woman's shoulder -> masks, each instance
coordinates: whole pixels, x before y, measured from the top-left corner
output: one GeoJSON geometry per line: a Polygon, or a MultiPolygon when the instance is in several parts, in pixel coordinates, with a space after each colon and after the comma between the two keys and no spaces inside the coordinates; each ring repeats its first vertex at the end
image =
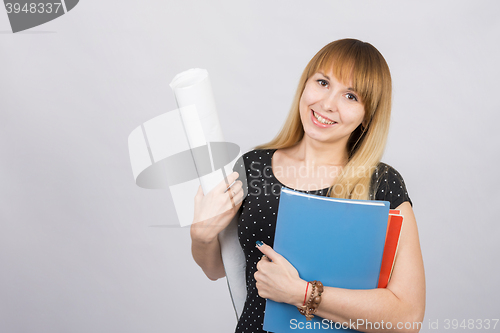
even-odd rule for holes
{"type": "Polygon", "coordinates": [[[397,177],[402,178],[401,174],[393,167],[392,166],[388,164],[380,161],[374,171],[373,175],[374,177],[378,176],[382,176],[386,175],[387,176],[392,176],[390,175],[397,177]]]}
{"type": "Polygon", "coordinates": [[[372,181],[371,185],[373,190],[370,195],[373,199],[373,192],[375,192],[375,200],[389,201],[392,210],[407,200],[412,205],[405,182],[402,176],[395,168],[388,164],[380,162],[375,169],[372,175],[372,181]]]}
{"type": "Polygon", "coordinates": [[[247,168],[251,166],[253,163],[254,167],[258,167],[258,165],[266,166],[271,160],[273,154],[276,149],[252,149],[244,153],[241,157],[241,159],[247,167],[247,168]]]}
{"type": "Polygon", "coordinates": [[[270,165],[271,158],[273,153],[276,149],[252,149],[241,155],[236,162],[233,171],[238,171],[239,173],[245,169],[247,174],[252,170],[259,169],[268,165],[270,165]]]}
{"type": "Polygon", "coordinates": [[[242,155],[244,158],[250,160],[255,159],[259,159],[259,157],[262,157],[266,155],[270,155],[277,149],[251,149],[242,155]]]}

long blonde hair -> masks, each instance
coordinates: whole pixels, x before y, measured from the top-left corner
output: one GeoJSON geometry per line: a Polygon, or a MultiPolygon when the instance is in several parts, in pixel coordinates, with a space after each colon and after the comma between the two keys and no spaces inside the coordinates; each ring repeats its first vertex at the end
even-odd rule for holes
{"type": "Polygon", "coordinates": [[[302,73],[294,99],[288,116],[283,126],[277,136],[269,142],[258,146],[253,149],[279,149],[291,147],[298,143],[304,136],[304,131],[299,112],[299,104],[306,83],[310,77],[319,71],[327,72],[331,70],[337,79],[345,85],[352,84],[365,108],[365,114],[362,124],[352,132],[347,144],[349,159],[327,194],[331,197],[357,199],[369,199],[370,192],[374,197],[375,188],[370,188],[372,174],[380,162],[386,144],[390,121],[392,84],[389,68],[385,60],[378,50],[368,43],[353,39],[343,39],[332,42],[321,49],[310,61],[302,73]]]}

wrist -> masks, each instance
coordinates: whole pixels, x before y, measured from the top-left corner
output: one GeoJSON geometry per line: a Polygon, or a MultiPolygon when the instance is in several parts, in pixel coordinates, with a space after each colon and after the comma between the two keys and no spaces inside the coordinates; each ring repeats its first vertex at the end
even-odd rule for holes
{"type": "Polygon", "coordinates": [[[296,287],[292,290],[295,290],[292,297],[290,304],[296,306],[296,307],[300,307],[304,305],[304,300],[306,300],[310,298],[312,291],[311,285],[310,283],[306,281],[301,279],[302,280],[298,281],[296,287]]]}
{"type": "Polygon", "coordinates": [[[305,305],[297,307],[300,313],[305,316],[308,321],[313,318],[321,302],[321,297],[324,291],[324,287],[321,281],[314,280],[310,282],[312,287],[311,295],[305,305]]]}

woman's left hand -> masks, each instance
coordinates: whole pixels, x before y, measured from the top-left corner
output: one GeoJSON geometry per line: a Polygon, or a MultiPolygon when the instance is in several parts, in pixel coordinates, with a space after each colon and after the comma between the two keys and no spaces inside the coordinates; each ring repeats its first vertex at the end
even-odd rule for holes
{"type": "Polygon", "coordinates": [[[296,269],[282,256],[276,252],[269,245],[263,244],[257,247],[264,255],[257,264],[257,270],[254,274],[259,296],[264,298],[268,298],[274,301],[296,305],[302,305],[307,282],[301,279],[296,269]]]}

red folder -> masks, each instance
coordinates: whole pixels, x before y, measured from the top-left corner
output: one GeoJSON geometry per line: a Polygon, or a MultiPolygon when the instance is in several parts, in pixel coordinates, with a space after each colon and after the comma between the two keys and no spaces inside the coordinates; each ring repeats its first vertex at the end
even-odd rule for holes
{"type": "Polygon", "coordinates": [[[401,215],[399,210],[390,210],[385,243],[382,261],[381,268],[379,276],[378,288],[386,288],[392,273],[393,268],[401,231],[403,220],[403,216],[401,215]]]}

